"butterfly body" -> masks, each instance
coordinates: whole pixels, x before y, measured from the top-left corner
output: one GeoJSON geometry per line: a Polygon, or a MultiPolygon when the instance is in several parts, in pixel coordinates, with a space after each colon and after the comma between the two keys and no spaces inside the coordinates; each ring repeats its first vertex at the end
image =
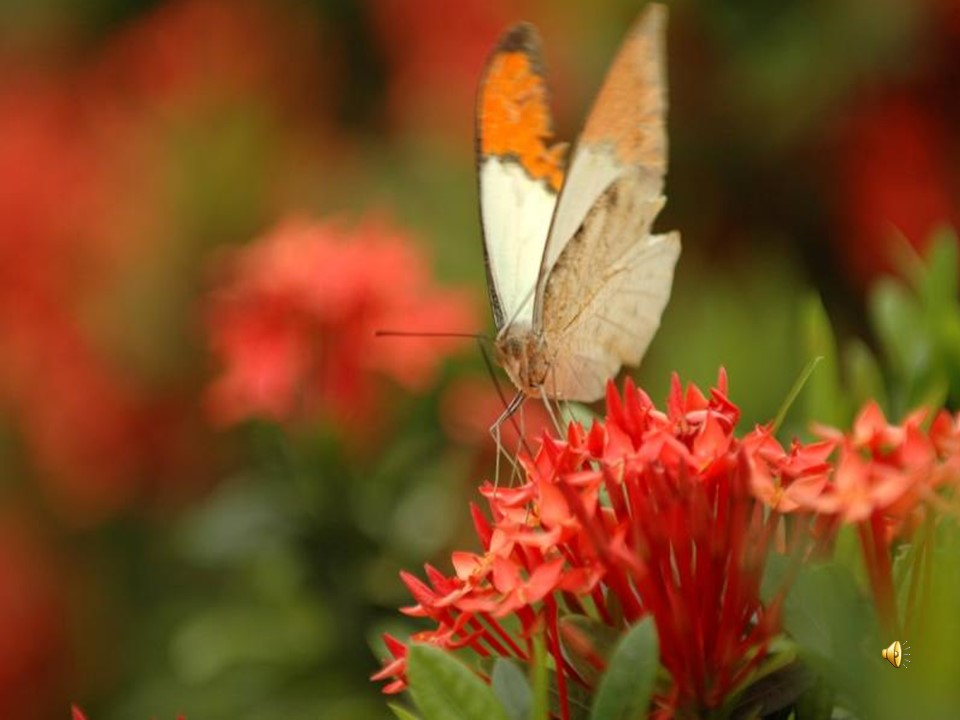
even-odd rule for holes
{"type": "Polygon", "coordinates": [[[478,173],[488,286],[497,334],[495,349],[497,360],[520,391],[527,395],[587,401],[601,397],[606,383],[624,365],[637,365],[657,328],[669,295],[680,246],[678,234],[652,235],[653,220],[666,202],[661,192],[666,167],[665,82],[662,57],[665,9],[652,3],[640,16],[612,65],[567,166],[563,167],[566,146],[551,143],[551,124],[539,40],[532,26],[520,23],[505,34],[489,60],[478,98],[478,173]]]}
{"type": "Polygon", "coordinates": [[[515,385],[527,395],[539,395],[548,378],[548,374],[553,362],[550,351],[542,334],[535,333],[528,323],[513,322],[500,330],[494,344],[495,357],[515,385]]]}

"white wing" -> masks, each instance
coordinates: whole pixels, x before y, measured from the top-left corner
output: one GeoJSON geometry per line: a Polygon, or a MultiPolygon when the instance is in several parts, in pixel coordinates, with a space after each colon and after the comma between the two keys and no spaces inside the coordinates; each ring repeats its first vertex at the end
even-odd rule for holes
{"type": "Polygon", "coordinates": [[[480,202],[489,293],[497,329],[514,322],[532,323],[534,294],[550,223],[556,204],[557,191],[562,181],[563,146],[548,144],[551,133],[551,121],[538,36],[530,24],[520,24],[506,32],[489,60],[480,85],[477,110],[478,168],[480,202]]]}

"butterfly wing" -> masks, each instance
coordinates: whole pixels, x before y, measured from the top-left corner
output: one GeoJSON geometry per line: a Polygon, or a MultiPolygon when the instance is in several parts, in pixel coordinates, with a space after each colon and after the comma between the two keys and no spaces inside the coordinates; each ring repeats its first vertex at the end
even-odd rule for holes
{"type": "Polygon", "coordinates": [[[679,234],[650,235],[652,223],[665,202],[662,192],[667,146],[665,127],[666,87],[663,58],[666,11],[661,5],[649,4],[630,32],[609,71],[571,161],[546,244],[539,275],[534,312],[533,331],[541,333],[553,357],[545,388],[551,396],[589,401],[602,396],[605,382],[624,364],[638,364],[656,330],[670,293],[674,267],[680,251],[679,234]]]}
{"type": "Polygon", "coordinates": [[[485,260],[490,298],[497,329],[516,321],[532,322],[534,293],[549,228],[563,176],[562,161],[565,145],[550,145],[552,125],[538,34],[531,25],[522,22],[504,34],[488,61],[480,85],[476,112],[478,177],[485,260]]]}

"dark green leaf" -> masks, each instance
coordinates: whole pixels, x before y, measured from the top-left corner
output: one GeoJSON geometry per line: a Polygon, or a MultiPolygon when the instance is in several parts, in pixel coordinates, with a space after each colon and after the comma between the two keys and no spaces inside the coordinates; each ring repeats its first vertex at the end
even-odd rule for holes
{"type": "Polygon", "coordinates": [[[806,419],[837,426],[844,422],[846,411],[841,394],[838,362],[835,337],[828,317],[819,297],[813,294],[804,301],[802,313],[802,326],[805,358],[811,359],[819,357],[823,358],[807,381],[802,395],[806,419]]]}
{"type": "Polygon", "coordinates": [[[854,407],[858,409],[871,400],[875,400],[885,411],[889,412],[883,375],[876,358],[863,341],[855,337],[845,344],[843,355],[845,374],[848,384],[850,398],[854,407]]]}
{"type": "Polygon", "coordinates": [[[876,716],[876,697],[870,690],[871,686],[882,681],[882,676],[877,675],[883,668],[876,661],[880,646],[874,647],[880,636],[871,601],[861,594],[849,570],[835,565],[805,567],[798,576],[785,606],[784,625],[796,643],[803,657],[817,674],[829,678],[832,685],[850,700],[858,714],[868,717],[876,716]]]}
{"type": "Polygon", "coordinates": [[[765,602],[771,602],[773,598],[782,588],[790,573],[791,566],[795,561],[788,557],[778,553],[770,553],[767,558],[763,576],[761,582],[760,595],[765,602]]]}
{"type": "MultiPolygon", "coordinates": [[[[902,396],[896,399],[906,405],[905,395],[916,382],[923,369],[929,366],[931,353],[931,341],[924,329],[924,318],[918,302],[900,282],[882,278],[875,286],[869,297],[869,307],[873,326],[881,343],[884,356],[894,374],[902,396]]],[[[903,406],[894,410],[903,411],[903,406]]]]}
{"type": "Polygon", "coordinates": [[[427,645],[413,645],[410,649],[408,659],[408,674],[411,693],[425,720],[509,720],[490,688],[472,671],[451,655],[438,648],[427,645]]]}
{"type": "Polygon", "coordinates": [[[812,685],[798,700],[796,711],[797,720],[832,720],[836,693],[829,683],[823,678],[817,678],[812,685]]]}
{"type": "Polygon", "coordinates": [[[784,663],[778,656],[769,657],[765,664],[770,668],[762,668],[753,681],[737,695],[729,714],[730,720],[741,720],[752,717],[764,717],[793,705],[812,684],[812,675],[801,662],[795,660],[793,653],[785,653],[788,661],[784,663]]]}
{"type": "Polygon", "coordinates": [[[614,649],[609,665],[600,682],[590,716],[591,720],[641,720],[647,717],[654,682],[659,664],[658,640],[653,620],[648,617],[630,629],[614,649]]]}
{"type": "Polygon", "coordinates": [[[922,300],[930,312],[937,313],[957,303],[958,293],[958,252],[956,235],[952,230],[944,228],[933,234],[929,240],[924,263],[924,275],[921,279],[919,290],[922,300]]]}
{"type": "Polygon", "coordinates": [[[493,692],[503,707],[510,720],[528,720],[532,704],[532,695],[530,686],[524,674],[513,661],[501,658],[494,662],[491,685],[493,692]]]}
{"type": "Polygon", "coordinates": [[[531,720],[547,720],[549,715],[551,686],[550,675],[547,665],[547,653],[544,635],[541,631],[535,635],[533,641],[534,653],[532,671],[533,698],[534,706],[530,716],[531,720]]]}
{"type": "Polygon", "coordinates": [[[388,706],[390,709],[399,720],[419,720],[419,718],[411,712],[403,707],[395,703],[389,703],[388,706]]]}
{"type": "Polygon", "coordinates": [[[780,407],[773,423],[773,433],[777,433],[793,404],[803,389],[810,377],[814,372],[818,364],[823,360],[823,356],[816,356],[809,361],[795,381],[780,407]]]}

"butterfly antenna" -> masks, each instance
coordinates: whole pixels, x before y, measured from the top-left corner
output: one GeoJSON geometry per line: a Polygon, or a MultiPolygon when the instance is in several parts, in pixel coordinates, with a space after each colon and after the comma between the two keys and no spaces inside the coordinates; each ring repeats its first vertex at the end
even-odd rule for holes
{"type": "Polygon", "coordinates": [[[455,338],[467,338],[490,342],[490,337],[482,333],[452,332],[432,332],[410,331],[386,330],[377,330],[373,332],[375,337],[418,337],[423,338],[432,337],[455,338]]]}

